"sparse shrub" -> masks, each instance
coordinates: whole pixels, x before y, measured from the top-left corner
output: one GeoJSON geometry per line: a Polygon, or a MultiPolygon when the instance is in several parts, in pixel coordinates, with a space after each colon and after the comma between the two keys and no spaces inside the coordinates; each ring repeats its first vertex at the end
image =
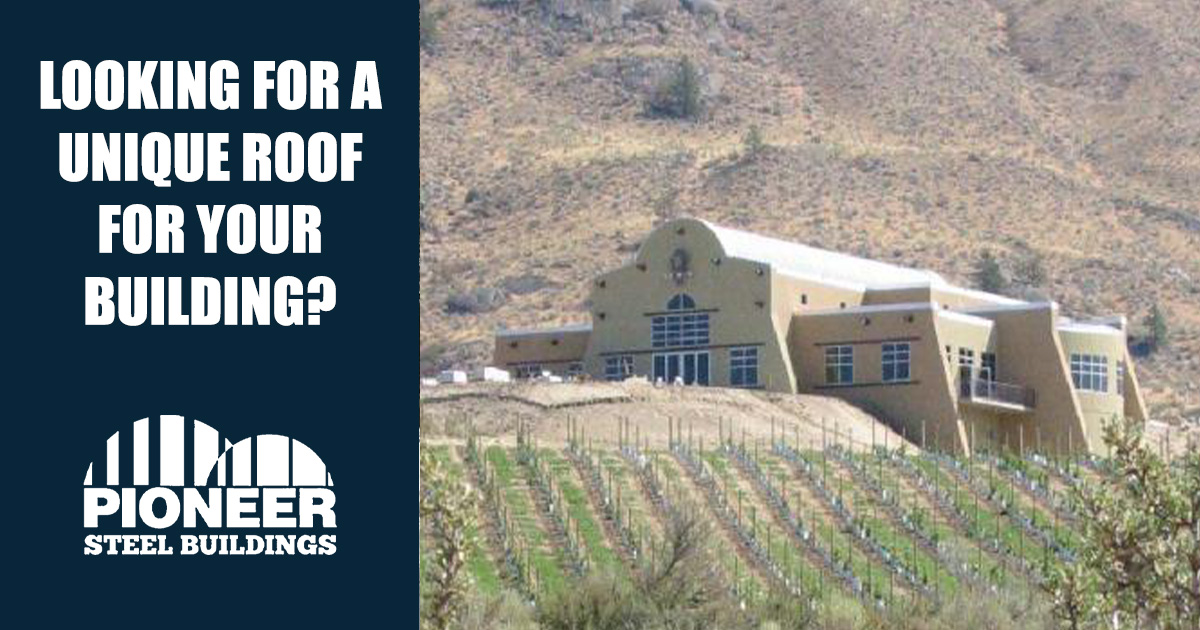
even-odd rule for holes
{"type": "Polygon", "coordinates": [[[1009,282],[998,262],[990,250],[984,250],[976,263],[973,275],[976,286],[982,290],[993,293],[1001,293],[1008,288],[1009,282]]]}
{"type": "Polygon", "coordinates": [[[958,630],[962,629],[995,630],[1053,630],[1056,626],[1054,617],[1049,611],[1044,597],[1026,587],[1013,584],[993,590],[968,587],[943,601],[931,604],[930,609],[918,610],[900,607],[879,611],[868,611],[867,619],[860,623],[826,623],[819,626],[826,630],[843,627],[867,630],[958,630]]]}
{"type": "Polygon", "coordinates": [[[743,145],[742,160],[749,162],[759,159],[768,147],[763,137],[760,129],[757,125],[753,125],[743,139],[743,145]]]}
{"type": "Polygon", "coordinates": [[[419,189],[419,232],[424,233],[429,230],[432,226],[427,207],[427,195],[425,187],[421,186],[419,189]]]}
{"type": "MultiPolygon", "coordinates": [[[[683,515],[671,521],[653,562],[645,562],[634,574],[632,580],[623,580],[610,574],[592,575],[539,603],[538,616],[543,630],[706,630],[712,628],[727,630],[758,630],[756,615],[743,612],[716,575],[707,542],[711,531],[694,515],[683,515]]],[[[783,602],[778,603],[779,616],[789,620],[795,617],[783,602]]],[[[795,626],[784,625],[789,630],[795,626]]]]}
{"type": "Polygon", "coordinates": [[[1155,352],[1168,346],[1169,342],[1169,330],[1166,318],[1159,305],[1155,303],[1143,322],[1146,329],[1146,343],[1147,349],[1151,352],[1155,352]]]}
{"type": "Polygon", "coordinates": [[[419,49],[430,51],[436,44],[440,35],[440,26],[448,11],[444,8],[431,8],[429,0],[419,0],[419,49]]]}
{"type": "Polygon", "coordinates": [[[1021,285],[1028,287],[1043,287],[1049,278],[1045,268],[1042,256],[1038,252],[1031,251],[1018,262],[1014,271],[1014,280],[1021,285]]]}
{"type": "Polygon", "coordinates": [[[534,609],[515,592],[507,589],[498,595],[489,597],[476,594],[468,600],[465,613],[455,626],[455,630],[541,630],[536,622],[534,609]]]}
{"type": "Polygon", "coordinates": [[[686,55],[680,61],[675,71],[661,82],[655,90],[649,104],[650,111],[655,115],[672,118],[694,120],[698,118],[702,111],[701,79],[698,69],[686,55]]]}
{"type": "Polygon", "coordinates": [[[584,628],[591,630],[622,630],[646,627],[647,617],[644,600],[634,591],[632,585],[611,575],[604,574],[587,576],[571,587],[562,589],[539,604],[538,615],[541,626],[544,630],[573,630],[584,628]]]}
{"type": "Polygon", "coordinates": [[[505,301],[505,295],[498,289],[487,287],[482,287],[471,291],[454,293],[445,301],[445,310],[447,314],[458,315],[486,313],[497,309],[505,301]]]}
{"type": "Polygon", "coordinates": [[[664,17],[671,12],[672,8],[679,6],[679,3],[675,0],[635,0],[630,11],[630,17],[634,19],[659,19],[664,17]]]}

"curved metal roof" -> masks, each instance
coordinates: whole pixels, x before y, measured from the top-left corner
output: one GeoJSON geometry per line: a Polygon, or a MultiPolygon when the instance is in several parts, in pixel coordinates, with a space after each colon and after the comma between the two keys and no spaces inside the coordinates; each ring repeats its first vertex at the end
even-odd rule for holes
{"type": "Polygon", "coordinates": [[[714,233],[728,256],[764,263],[781,273],[830,283],[854,285],[860,288],[881,288],[899,285],[930,285],[937,286],[949,284],[938,274],[931,271],[908,268],[830,251],[716,225],[705,221],[700,221],[714,233]]]}

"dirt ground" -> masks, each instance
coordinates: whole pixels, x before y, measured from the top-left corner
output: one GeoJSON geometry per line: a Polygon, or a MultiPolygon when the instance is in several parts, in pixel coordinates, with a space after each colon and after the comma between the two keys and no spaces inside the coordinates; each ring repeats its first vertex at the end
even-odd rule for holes
{"type": "Polygon", "coordinates": [[[519,426],[524,423],[539,442],[557,446],[569,440],[569,425],[574,424],[586,439],[598,445],[617,446],[623,424],[629,427],[627,439],[660,450],[668,445],[672,421],[682,428],[680,437],[714,445],[722,433],[739,439],[768,441],[772,435],[785,435],[790,443],[820,447],[823,439],[852,445],[857,449],[869,449],[873,441],[896,445],[902,438],[861,410],[839,400],[815,396],[774,394],[753,391],[709,388],[658,387],[642,382],[616,383],[552,384],[545,383],[475,384],[424,388],[419,392],[429,440],[461,441],[472,430],[485,439],[505,442],[514,440],[519,426]]]}
{"type": "MultiPolygon", "coordinates": [[[[819,448],[823,439],[862,450],[869,449],[872,443],[897,445],[903,438],[865,412],[841,400],[817,396],[779,394],[719,388],[659,387],[638,380],[624,383],[594,383],[560,384],[523,382],[507,384],[479,383],[422,388],[419,395],[427,426],[426,438],[434,442],[460,443],[472,430],[487,442],[513,443],[519,426],[524,424],[538,442],[551,446],[563,446],[569,438],[569,426],[575,425],[583,437],[598,446],[618,446],[623,425],[628,427],[627,440],[636,440],[645,447],[663,450],[667,445],[672,423],[682,427],[682,438],[715,445],[722,433],[751,441],[767,441],[773,435],[786,435],[789,442],[819,448]]],[[[1146,425],[1146,439],[1156,451],[1177,456],[1200,448],[1200,426],[1190,430],[1154,421],[1146,425]]]]}
{"type": "Polygon", "coordinates": [[[1175,458],[1188,453],[1194,453],[1200,450],[1200,426],[1192,425],[1184,425],[1178,426],[1156,421],[1149,421],[1145,428],[1146,443],[1157,453],[1175,458]]]}

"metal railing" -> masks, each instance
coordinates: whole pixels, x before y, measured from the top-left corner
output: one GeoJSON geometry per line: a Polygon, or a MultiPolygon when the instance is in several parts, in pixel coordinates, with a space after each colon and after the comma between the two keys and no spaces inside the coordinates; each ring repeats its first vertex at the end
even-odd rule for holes
{"type": "Polygon", "coordinates": [[[979,378],[960,379],[961,398],[974,401],[995,402],[1032,408],[1036,407],[1036,392],[1031,388],[979,378]]]}

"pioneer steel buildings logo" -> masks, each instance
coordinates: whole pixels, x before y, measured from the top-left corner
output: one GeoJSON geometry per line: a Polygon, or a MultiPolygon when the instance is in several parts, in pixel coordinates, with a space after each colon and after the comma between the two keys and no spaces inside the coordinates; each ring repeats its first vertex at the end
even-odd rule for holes
{"type": "Polygon", "coordinates": [[[117,431],[107,440],[103,459],[90,463],[84,479],[83,504],[84,528],[106,531],[85,536],[84,555],[330,555],[336,552],[336,536],[318,532],[335,527],[333,479],[321,458],[305,444],[282,435],[259,435],[234,442],[199,420],[186,421],[182,416],[165,415],[136,421],[129,431],[117,431]],[[238,533],[190,533],[200,530],[233,530],[238,533]],[[245,530],[282,530],[249,534],[239,533],[245,530]],[[158,533],[133,533],[140,529],[158,530],[158,533]],[[175,536],[164,532],[176,530],[186,531],[175,536]]]}

